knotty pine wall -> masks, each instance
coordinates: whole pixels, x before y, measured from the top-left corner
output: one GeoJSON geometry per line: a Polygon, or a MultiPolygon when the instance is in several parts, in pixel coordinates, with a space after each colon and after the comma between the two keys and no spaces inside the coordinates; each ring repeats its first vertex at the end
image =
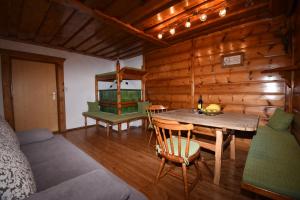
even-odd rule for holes
{"type": "Polygon", "coordinates": [[[146,84],[146,98],[154,104],[162,104],[167,106],[171,109],[184,108],[195,108],[199,96],[202,95],[205,104],[216,103],[221,104],[225,111],[231,111],[250,114],[259,114],[261,117],[261,123],[265,123],[276,107],[284,107],[287,101],[285,95],[287,87],[283,79],[276,73],[262,73],[263,70],[291,65],[291,57],[285,53],[280,34],[285,25],[285,19],[281,18],[270,20],[265,20],[247,24],[222,31],[183,42],[167,48],[157,50],[145,55],[145,67],[148,72],[146,84]],[[244,66],[228,68],[223,68],[220,61],[223,54],[235,52],[245,52],[245,57],[244,66]]]}

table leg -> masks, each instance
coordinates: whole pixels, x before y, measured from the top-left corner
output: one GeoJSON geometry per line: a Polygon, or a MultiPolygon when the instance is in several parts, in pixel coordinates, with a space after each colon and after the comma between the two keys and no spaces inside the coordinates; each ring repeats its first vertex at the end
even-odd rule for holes
{"type": "Polygon", "coordinates": [[[110,128],[110,127],[109,123],[106,123],[106,132],[107,136],[109,136],[110,128]]]}
{"type": "Polygon", "coordinates": [[[219,185],[220,178],[221,172],[221,167],[223,147],[223,134],[222,130],[217,129],[216,132],[216,138],[215,155],[215,164],[214,177],[214,181],[213,179],[214,184],[219,185]]]}
{"type": "Polygon", "coordinates": [[[235,160],[235,137],[234,132],[231,136],[230,147],[230,159],[235,160]]]}

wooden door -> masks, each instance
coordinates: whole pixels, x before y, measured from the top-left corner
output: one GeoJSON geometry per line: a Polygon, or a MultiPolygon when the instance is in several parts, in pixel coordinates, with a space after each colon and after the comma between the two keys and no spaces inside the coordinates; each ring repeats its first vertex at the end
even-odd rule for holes
{"type": "Polygon", "coordinates": [[[57,98],[55,65],[54,64],[31,61],[15,59],[12,59],[12,91],[14,115],[15,127],[16,131],[28,130],[34,128],[47,128],[53,131],[58,131],[57,98]]]}

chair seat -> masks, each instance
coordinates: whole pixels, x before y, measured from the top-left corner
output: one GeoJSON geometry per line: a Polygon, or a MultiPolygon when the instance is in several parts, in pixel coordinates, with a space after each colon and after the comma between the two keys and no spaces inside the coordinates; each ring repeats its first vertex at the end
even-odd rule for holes
{"type": "MultiPolygon", "coordinates": [[[[190,157],[197,153],[200,149],[200,144],[192,140],[190,140],[190,146],[189,150],[188,157],[185,156],[185,151],[187,143],[187,139],[183,137],[181,137],[181,157],[182,157],[186,160],[190,159],[188,158],[190,157]]],[[[174,154],[175,156],[179,156],[178,145],[178,137],[176,136],[172,136],[173,143],[174,149],[174,154]]],[[[167,138],[167,142],[169,151],[171,154],[171,145],[170,138],[167,138]]],[[[157,149],[159,154],[161,151],[161,150],[157,144],[157,149]]]]}

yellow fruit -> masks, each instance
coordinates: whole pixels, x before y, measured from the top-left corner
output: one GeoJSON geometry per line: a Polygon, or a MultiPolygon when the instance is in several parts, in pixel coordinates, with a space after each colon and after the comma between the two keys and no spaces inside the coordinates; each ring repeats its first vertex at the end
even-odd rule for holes
{"type": "Polygon", "coordinates": [[[210,105],[206,107],[207,112],[220,112],[221,110],[221,109],[220,105],[214,104],[210,104],[210,105]]]}

